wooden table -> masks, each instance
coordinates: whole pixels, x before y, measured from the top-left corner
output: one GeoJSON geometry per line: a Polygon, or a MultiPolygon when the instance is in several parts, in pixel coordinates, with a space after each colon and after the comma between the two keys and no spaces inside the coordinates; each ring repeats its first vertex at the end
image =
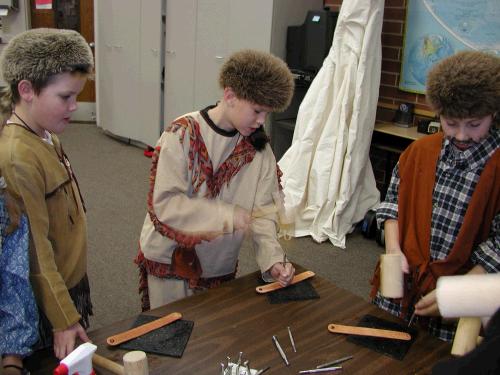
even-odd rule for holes
{"type": "MultiPolygon", "coordinates": [[[[249,359],[253,368],[272,367],[264,375],[283,374],[298,374],[299,370],[315,368],[319,364],[352,354],[355,358],[345,363],[342,374],[427,374],[438,360],[449,357],[451,346],[421,331],[403,361],[399,361],[347,341],[347,336],[329,333],[326,326],[330,323],[355,325],[363,315],[370,314],[394,321],[398,320],[364,300],[318,276],[310,280],[320,296],[319,299],[278,304],[270,304],[266,296],[257,294],[254,289],[258,284],[259,273],[253,273],[213,289],[150,311],[149,314],[159,317],[174,311],[182,313],[184,319],[194,321],[194,329],[181,359],[148,354],[150,374],[200,375],[220,374],[220,361],[225,362],[226,356],[236,359],[241,350],[245,359],[249,359]],[[285,366],[271,340],[272,335],[276,335],[288,357],[291,366],[285,366]],[[291,327],[298,353],[292,351],[286,327],[291,327]]],[[[96,352],[121,364],[124,351],[106,346],[105,341],[107,337],[128,329],[137,317],[133,317],[92,332],[88,335],[99,348],[96,352]]],[[[45,368],[31,373],[38,374],[50,374],[53,367],[47,357],[37,363],[45,368]]]]}

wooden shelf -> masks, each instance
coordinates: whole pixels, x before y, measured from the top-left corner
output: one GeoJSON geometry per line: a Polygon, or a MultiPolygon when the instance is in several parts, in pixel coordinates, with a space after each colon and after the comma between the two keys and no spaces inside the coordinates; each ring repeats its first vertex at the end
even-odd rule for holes
{"type": "MultiPolygon", "coordinates": [[[[434,118],[436,117],[436,114],[432,111],[416,108],[415,108],[413,112],[416,115],[425,117],[434,118]]],[[[395,110],[394,111],[398,109],[398,105],[380,102],[378,102],[378,107],[387,109],[391,110],[395,110]]]]}
{"type": "Polygon", "coordinates": [[[425,134],[417,132],[417,127],[409,127],[411,128],[400,127],[392,123],[384,122],[376,122],[374,130],[376,132],[383,133],[403,138],[413,140],[417,140],[427,135],[425,134]]]}

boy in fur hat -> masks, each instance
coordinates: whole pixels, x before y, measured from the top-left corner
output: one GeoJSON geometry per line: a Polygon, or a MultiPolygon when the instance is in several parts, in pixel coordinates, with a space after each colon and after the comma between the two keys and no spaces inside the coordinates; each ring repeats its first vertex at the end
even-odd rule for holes
{"type": "Polygon", "coordinates": [[[292,97],[294,85],[292,74],[283,61],[267,53],[251,50],[243,50],[232,55],[223,66],[218,80],[224,94],[218,103],[196,112],[189,113],[176,119],[167,127],[156,146],[151,173],[148,209],[140,237],[140,249],[136,260],[141,272],[140,290],[143,294],[143,310],[153,308],[190,295],[197,289],[210,288],[235,277],[239,252],[247,229],[251,231],[258,264],[266,281],[278,280],[282,285],[288,285],[294,276],[294,267],[288,262],[283,263],[284,254],[277,238],[277,214],[273,213],[252,219],[252,211],[273,204],[273,193],[280,192],[279,171],[263,127],[267,114],[286,109],[292,97]]]}
{"type": "Polygon", "coordinates": [[[80,192],[70,165],[57,136],[68,126],[72,112],[77,108],[76,97],[81,92],[93,68],[93,57],[89,46],[80,34],[72,30],[34,29],[20,34],[11,40],[2,53],[0,64],[2,76],[8,85],[2,94],[1,109],[7,120],[3,124],[0,134],[0,166],[7,185],[7,191],[28,219],[30,228],[30,276],[40,315],[40,347],[53,345],[55,355],[61,359],[68,355],[74,348],[76,339],[89,341],[85,331],[92,308],[86,269],[87,237],[86,216],[80,192]]]}
{"type": "MultiPolygon", "coordinates": [[[[430,332],[444,340],[452,340],[457,324],[441,321],[435,295],[436,282],[440,276],[458,274],[495,273],[500,272],[500,143],[498,112],[500,108],[500,58],[483,52],[468,51],[458,53],[436,64],[430,71],[427,81],[427,100],[440,119],[443,132],[428,136],[412,143],[401,156],[394,170],[385,201],[377,211],[377,220],[385,225],[386,253],[402,254],[402,270],[406,274],[404,297],[400,300],[390,300],[378,294],[374,302],[384,309],[407,320],[414,312],[422,324],[427,325],[430,332]]],[[[377,268],[373,283],[373,298],[379,286],[379,272],[377,268]]]]}

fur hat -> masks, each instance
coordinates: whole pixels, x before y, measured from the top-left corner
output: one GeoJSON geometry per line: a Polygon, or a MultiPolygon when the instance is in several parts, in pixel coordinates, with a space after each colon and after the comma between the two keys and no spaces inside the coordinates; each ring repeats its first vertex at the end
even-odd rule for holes
{"type": "Polygon", "coordinates": [[[31,82],[43,81],[52,75],[75,70],[74,67],[88,67],[89,73],[93,67],[93,58],[91,50],[84,38],[78,32],[71,30],[36,28],[22,33],[13,38],[4,49],[0,58],[0,68],[4,80],[11,85],[25,79],[31,82]]]}
{"type": "Polygon", "coordinates": [[[223,89],[227,87],[232,88],[238,98],[260,105],[270,107],[272,112],[280,112],[285,110],[289,105],[293,95],[294,87],[294,80],[292,75],[285,62],[269,53],[262,52],[254,50],[243,50],[232,54],[222,67],[219,79],[219,84],[223,89]]]}
{"type": "Polygon", "coordinates": [[[447,58],[438,63],[430,70],[427,80],[427,89],[426,94],[428,103],[437,114],[453,118],[466,118],[481,117],[497,113],[500,109],[500,58],[488,53],[473,51],[464,51],[447,58]]]}

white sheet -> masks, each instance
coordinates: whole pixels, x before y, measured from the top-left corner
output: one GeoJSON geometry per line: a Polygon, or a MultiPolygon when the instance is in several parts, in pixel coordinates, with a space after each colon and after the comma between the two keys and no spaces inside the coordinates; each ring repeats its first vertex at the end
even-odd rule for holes
{"type": "Polygon", "coordinates": [[[379,89],[381,66],[381,34],[384,5],[384,0],[349,0],[342,4],[330,52],[312,83],[299,108],[292,145],[279,162],[282,172],[286,207],[296,210],[295,226],[291,236],[302,236],[311,235],[318,243],[329,239],[333,245],[344,248],[346,235],[353,229],[354,224],[362,220],[367,211],[377,206],[380,200],[369,158],[369,151],[375,120],[379,89]]]}

